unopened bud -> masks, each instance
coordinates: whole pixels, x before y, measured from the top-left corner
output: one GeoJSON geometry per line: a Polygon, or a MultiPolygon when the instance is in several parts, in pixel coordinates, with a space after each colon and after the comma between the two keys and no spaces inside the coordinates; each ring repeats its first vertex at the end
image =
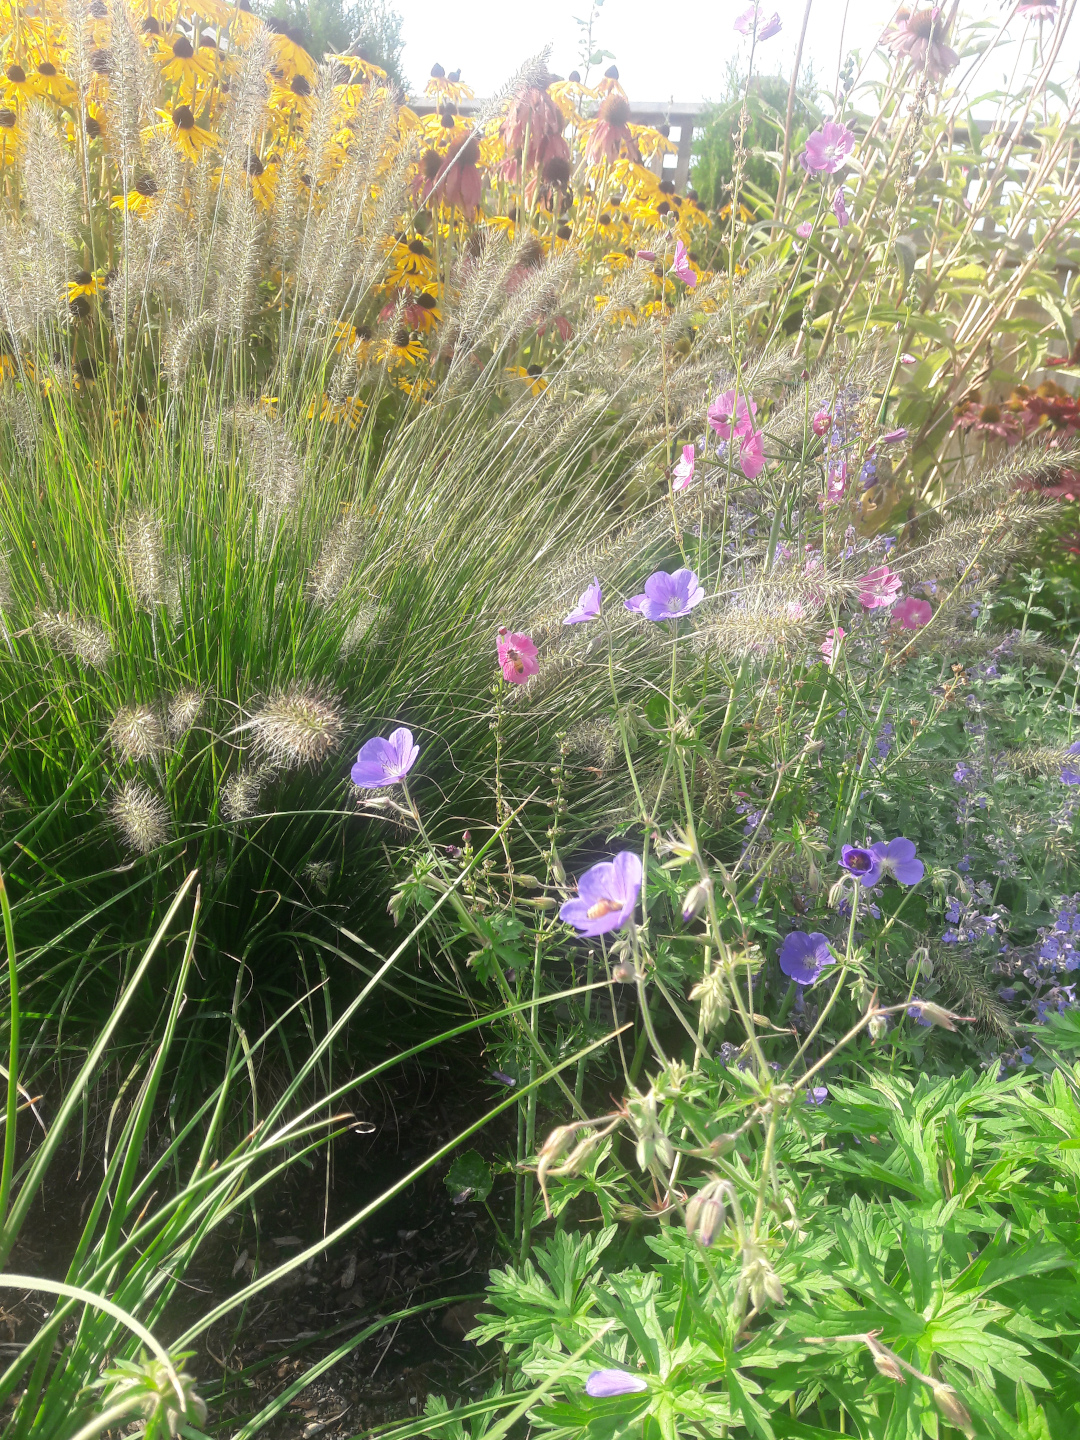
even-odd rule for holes
{"type": "Polygon", "coordinates": [[[867,1337],[866,1343],[872,1355],[875,1366],[879,1373],[899,1383],[904,1383],[905,1377],[904,1372],[893,1353],[871,1337],[867,1337]]]}
{"type": "Polygon", "coordinates": [[[707,905],[709,895],[712,889],[712,881],[707,877],[692,886],[685,896],[682,911],[683,922],[689,924],[707,905]]]}
{"type": "Polygon", "coordinates": [[[633,983],[638,979],[636,970],[632,962],[628,960],[621,960],[612,968],[612,980],[618,983],[633,983]]]}
{"type": "Polygon", "coordinates": [[[550,867],[552,876],[556,883],[561,886],[565,885],[566,878],[565,871],[560,858],[553,846],[551,853],[550,867]]]}
{"type": "Polygon", "coordinates": [[[686,1208],[686,1232],[705,1248],[711,1246],[716,1236],[725,1224],[726,1214],[723,1198],[726,1182],[714,1180],[709,1182],[691,1199],[686,1208]]]}
{"type": "Polygon", "coordinates": [[[531,874],[527,874],[515,873],[514,878],[516,884],[525,888],[531,888],[533,889],[541,887],[541,881],[531,874]]]}
{"type": "Polygon", "coordinates": [[[874,1015],[868,1023],[868,1028],[872,1041],[876,1042],[886,1036],[888,1032],[888,1022],[887,1017],[880,1015],[874,1015]]]}
{"type": "Polygon", "coordinates": [[[557,902],[552,897],[526,897],[518,897],[517,903],[528,905],[534,908],[544,910],[549,910],[554,908],[557,902]]]}
{"type": "Polygon", "coordinates": [[[953,1032],[957,1031],[953,1020],[964,1020],[970,1018],[960,1016],[931,1002],[919,1001],[918,1005],[924,1020],[953,1032]]]}
{"type": "Polygon", "coordinates": [[[784,1293],[779,1278],[762,1252],[755,1247],[747,1252],[741,1278],[748,1288],[753,1307],[760,1311],[770,1303],[781,1306],[784,1302],[784,1293]]]}
{"type": "Polygon", "coordinates": [[[932,1386],[934,1400],[939,1410],[949,1423],[959,1429],[971,1440],[975,1433],[971,1418],[955,1389],[945,1383],[937,1383],[932,1386]]]}

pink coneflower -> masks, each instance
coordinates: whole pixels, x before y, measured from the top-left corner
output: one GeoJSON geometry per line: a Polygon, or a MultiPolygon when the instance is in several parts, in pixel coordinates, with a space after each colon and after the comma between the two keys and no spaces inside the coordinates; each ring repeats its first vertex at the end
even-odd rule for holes
{"type": "Polygon", "coordinates": [[[480,157],[479,141],[474,136],[468,136],[451,144],[441,167],[432,185],[429,198],[434,197],[442,200],[448,205],[461,209],[466,216],[471,216],[479,209],[482,193],[482,178],[477,167],[480,157]]]}
{"type": "Polygon", "coordinates": [[[1016,9],[1015,14],[1028,19],[1053,22],[1056,18],[1058,13],[1057,0],[1021,0],[1016,9]]]}
{"type": "Polygon", "coordinates": [[[858,583],[860,588],[858,596],[860,604],[868,610],[891,606],[895,602],[902,585],[901,577],[890,570],[887,565],[881,565],[870,570],[858,583]]]}
{"type": "Polygon", "coordinates": [[[499,627],[497,641],[498,661],[505,679],[512,684],[524,684],[532,676],[538,673],[537,647],[528,635],[518,632],[510,632],[504,627],[499,627]]]}
{"type": "Polygon", "coordinates": [[[959,58],[956,52],[944,43],[944,28],[940,20],[940,7],[910,11],[906,7],[899,9],[891,26],[886,30],[883,39],[895,55],[907,56],[915,70],[925,70],[932,80],[941,80],[958,64],[959,58]]]}
{"type": "Polygon", "coordinates": [[[695,473],[695,464],[696,452],[693,443],[683,446],[680,460],[676,462],[672,472],[672,493],[679,493],[684,490],[692,483],[695,473]]]}
{"type": "Polygon", "coordinates": [[[686,284],[690,288],[695,288],[697,281],[697,277],[689,261],[687,248],[682,240],[677,240],[674,258],[671,268],[671,273],[686,284]]]}
{"type": "Polygon", "coordinates": [[[1022,438],[1022,428],[1020,420],[1013,412],[1003,409],[994,402],[985,404],[975,399],[956,411],[953,429],[971,430],[1013,443],[1022,438]]]}
{"type": "Polygon", "coordinates": [[[520,179],[522,164],[527,172],[541,170],[552,160],[564,161],[568,166],[571,159],[569,147],[563,135],[566,120],[547,90],[548,81],[525,90],[512,101],[501,127],[500,135],[507,154],[501,168],[502,177],[514,184],[520,179]]]}
{"type": "Polygon", "coordinates": [[[920,628],[928,623],[932,615],[932,607],[927,601],[918,599],[913,596],[907,596],[896,604],[891,614],[891,622],[905,629],[914,630],[920,628]]]}
{"type": "Polygon", "coordinates": [[[612,164],[619,156],[622,145],[626,146],[628,157],[636,164],[642,164],[639,149],[628,128],[632,112],[628,101],[622,94],[612,93],[603,100],[586,147],[585,158],[588,164],[598,164],[603,159],[612,164]]]}
{"type": "Polygon", "coordinates": [[[753,432],[753,418],[757,412],[757,407],[752,397],[737,393],[735,389],[729,389],[716,397],[708,409],[707,418],[709,425],[722,440],[731,440],[732,433],[741,438],[753,432]]]}

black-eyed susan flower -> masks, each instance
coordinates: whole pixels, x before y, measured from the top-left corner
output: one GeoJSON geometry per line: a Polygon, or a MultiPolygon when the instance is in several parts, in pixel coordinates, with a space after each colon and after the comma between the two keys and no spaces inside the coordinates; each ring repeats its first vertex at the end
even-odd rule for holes
{"type": "Polygon", "coordinates": [[[150,174],[145,174],[137,178],[133,188],[124,195],[115,196],[111,203],[113,208],[122,210],[126,209],[140,215],[153,208],[159,189],[156,179],[150,174]]]}
{"type": "Polygon", "coordinates": [[[343,423],[351,429],[355,429],[362,418],[366,404],[356,396],[347,396],[335,403],[326,393],[312,399],[308,409],[308,418],[335,424],[343,423]]]}
{"type": "Polygon", "coordinates": [[[71,80],[59,71],[55,63],[50,58],[42,58],[29,68],[29,84],[40,97],[50,99],[66,106],[72,105],[76,99],[77,91],[71,80]]]}
{"type": "Polygon", "coordinates": [[[302,75],[311,85],[316,76],[316,66],[314,60],[302,46],[298,35],[291,31],[280,21],[271,16],[265,23],[272,32],[270,42],[272,69],[280,74],[286,84],[296,75],[302,75]]]}
{"type": "Polygon", "coordinates": [[[5,68],[0,86],[0,94],[7,104],[28,103],[36,98],[37,92],[31,79],[23,65],[18,63],[11,63],[5,68]]]}
{"type": "Polygon", "coordinates": [[[173,37],[166,37],[157,43],[156,52],[163,78],[177,86],[179,95],[189,85],[193,96],[199,81],[205,82],[212,78],[215,72],[214,58],[206,49],[194,46],[187,36],[179,34],[173,37]]]}
{"type": "Polygon", "coordinates": [[[0,109],[0,163],[5,164],[11,163],[15,160],[18,139],[17,116],[15,110],[3,105],[0,109]]]}
{"type": "Polygon", "coordinates": [[[72,280],[67,282],[67,296],[69,303],[81,298],[88,300],[102,293],[105,288],[105,279],[101,272],[93,273],[84,269],[76,272],[72,280]]]}
{"type": "Polygon", "coordinates": [[[170,112],[163,110],[157,112],[162,118],[162,124],[156,127],[158,133],[168,136],[181,152],[192,161],[196,163],[204,151],[216,147],[219,142],[217,135],[197,124],[191,107],[182,103],[170,112]]]}
{"type": "Polygon", "coordinates": [[[404,326],[400,326],[394,332],[379,343],[376,353],[376,359],[391,368],[406,364],[415,365],[426,361],[428,352],[423,344],[404,326]]]}
{"type": "Polygon", "coordinates": [[[548,387],[548,381],[543,375],[541,366],[533,364],[526,367],[508,367],[506,373],[517,379],[523,381],[534,396],[539,396],[548,387]]]}

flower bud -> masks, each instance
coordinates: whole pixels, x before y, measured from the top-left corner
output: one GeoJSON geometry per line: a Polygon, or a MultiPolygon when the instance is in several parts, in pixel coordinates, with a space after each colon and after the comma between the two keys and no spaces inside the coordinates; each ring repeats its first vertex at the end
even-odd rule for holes
{"type": "Polygon", "coordinates": [[[868,1028],[872,1041],[876,1042],[886,1036],[888,1032],[888,1022],[887,1017],[880,1015],[874,1015],[868,1023],[868,1028]]]}
{"type": "Polygon", "coordinates": [[[685,1224],[687,1233],[694,1238],[705,1248],[711,1246],[716,1236],[725,1224],[726,1214],[723,1197],[727,1182],[716,1180],[707,1183],[687,1204],[685,1224]]]}
{"type": "Polygon", "coordinates": [[[934,1400],[939,1410],[949,1423],[959,1429],[971,1440],[975,1433],[971,1418],[954,1388],[944,1383],[937,1383],[932,1386],[934,1400]]]}
{"type": "Polygon", "coordinates": [[[865,1342],[870,1350],[875,1366],[879,1373],[899,1383],[904,1383],[905,1377],[902,1369],[893,1353],[874,1339],[868,1336],[865,1342]]]}
{"type": "Polygon", "coordinates": [[[619,983],[634,983],[638,977],[633,963],[628,960],[622,960],[615,965],[612,970],[612,981],[619,983]]]}
{"type": "Polygon", "coordinates": [[[688,924],[706,907],[712,887],[711,879],[707,877],[692,886],[684,898],[682,910],[682,918],[684,923],[688,924]]]}

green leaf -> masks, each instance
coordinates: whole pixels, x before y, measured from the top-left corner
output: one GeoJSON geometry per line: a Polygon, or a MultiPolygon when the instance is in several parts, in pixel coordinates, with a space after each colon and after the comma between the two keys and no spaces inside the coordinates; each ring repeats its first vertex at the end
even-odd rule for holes
{"type": "Polygon", "coordinates": [[[491,1168],[475,1150],[469,1150],[455,1159],[444,1179],[445,1184],[453,1196],[469,1191],[477,1201],[484,1202],[491,1191],[493,1182],[491,1168]]]}

